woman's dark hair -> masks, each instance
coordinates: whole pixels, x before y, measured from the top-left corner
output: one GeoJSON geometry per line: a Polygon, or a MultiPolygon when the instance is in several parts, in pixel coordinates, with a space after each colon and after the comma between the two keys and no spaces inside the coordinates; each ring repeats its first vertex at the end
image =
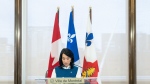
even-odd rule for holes
{"type": "Polygon", "coordinates": [[[61,51],[59,58],[59,66],[62,68],[64,66],[62,60],[62,54],[64,54],[71,58],[71,63],[70,61],[71,70],[73,68],[74,64],[74,56],[73,52],[69,49],[67,48],[63,48],[61,51]]]}

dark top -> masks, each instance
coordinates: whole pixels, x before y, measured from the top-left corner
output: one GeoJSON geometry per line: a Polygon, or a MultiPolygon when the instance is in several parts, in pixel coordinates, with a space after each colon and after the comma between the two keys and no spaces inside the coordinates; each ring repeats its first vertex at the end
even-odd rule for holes
{"type": "Polygon", "coordinates": [[[75,65],[72,69],[65,69],[58,67],[55,68],[56,76],[57,77],[76,77],[76,76],[78,69],[75,65]]]}

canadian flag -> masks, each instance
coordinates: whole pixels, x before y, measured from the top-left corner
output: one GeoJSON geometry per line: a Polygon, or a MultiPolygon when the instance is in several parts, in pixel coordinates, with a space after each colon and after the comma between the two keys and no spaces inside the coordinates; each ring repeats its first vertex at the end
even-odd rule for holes
{"type": "Polygon", "coordinates": [[[47,73],[47,77],[51,77],[52,72],[55,67],[59,65],[59,55],[62,48],[61,38],[59,26],[59,18],[58,14],[59,16],[58,11],[55,16],[55,19],[53,31],[53,35],[52,39],[51,50],[50,55],[48,68],[47,73]]]}
{"type": "Polygon", "coordinates": [[[88,24],[86,32],[85,48],[84,57],[83,64],[82,77],[97,77],[98,75],[99,70],[97,57],[95,48],[93,40],[94,39],[93,34],[91,28],[90,15],[88,18],[88,24]]]}

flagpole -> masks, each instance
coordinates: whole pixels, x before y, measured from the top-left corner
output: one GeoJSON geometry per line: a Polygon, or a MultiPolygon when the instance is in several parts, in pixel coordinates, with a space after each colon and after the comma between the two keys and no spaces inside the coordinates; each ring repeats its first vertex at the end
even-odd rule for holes
{"type": "Polygon", "coordinates": [[[59,22],[59,7],[57,7],[58,19],[58,24],[59,22]]]}
{"type": "Polygon", "coordinates": [[[72,18],[73,16],[73,22],[74,20],[74,6],[72,6],[72,16],[73,14],[72,18]]]}
{"type": "Polygon", "coordinates": [[[89,7],[89,8],[90,20],[92,24],[92,7],[89,7]]]}

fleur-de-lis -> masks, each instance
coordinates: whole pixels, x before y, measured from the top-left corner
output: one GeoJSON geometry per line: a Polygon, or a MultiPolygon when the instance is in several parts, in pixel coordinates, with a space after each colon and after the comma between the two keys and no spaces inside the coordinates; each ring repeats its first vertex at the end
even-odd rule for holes
{"type": "Polygon", "coordinates": [[[73,42],[73,38],[77,35],[73,34],[71,35],[69,32],[67,41],[71,43],[73,42]]]}
{"type": "Polygon", "coordinates": [[[91,41],[93,38],[93,33],[88,33],[90,34],[86,33],[86,43],[85,41],[86,45],[86,46],[90,46],[92,42],[91,41]]]}

